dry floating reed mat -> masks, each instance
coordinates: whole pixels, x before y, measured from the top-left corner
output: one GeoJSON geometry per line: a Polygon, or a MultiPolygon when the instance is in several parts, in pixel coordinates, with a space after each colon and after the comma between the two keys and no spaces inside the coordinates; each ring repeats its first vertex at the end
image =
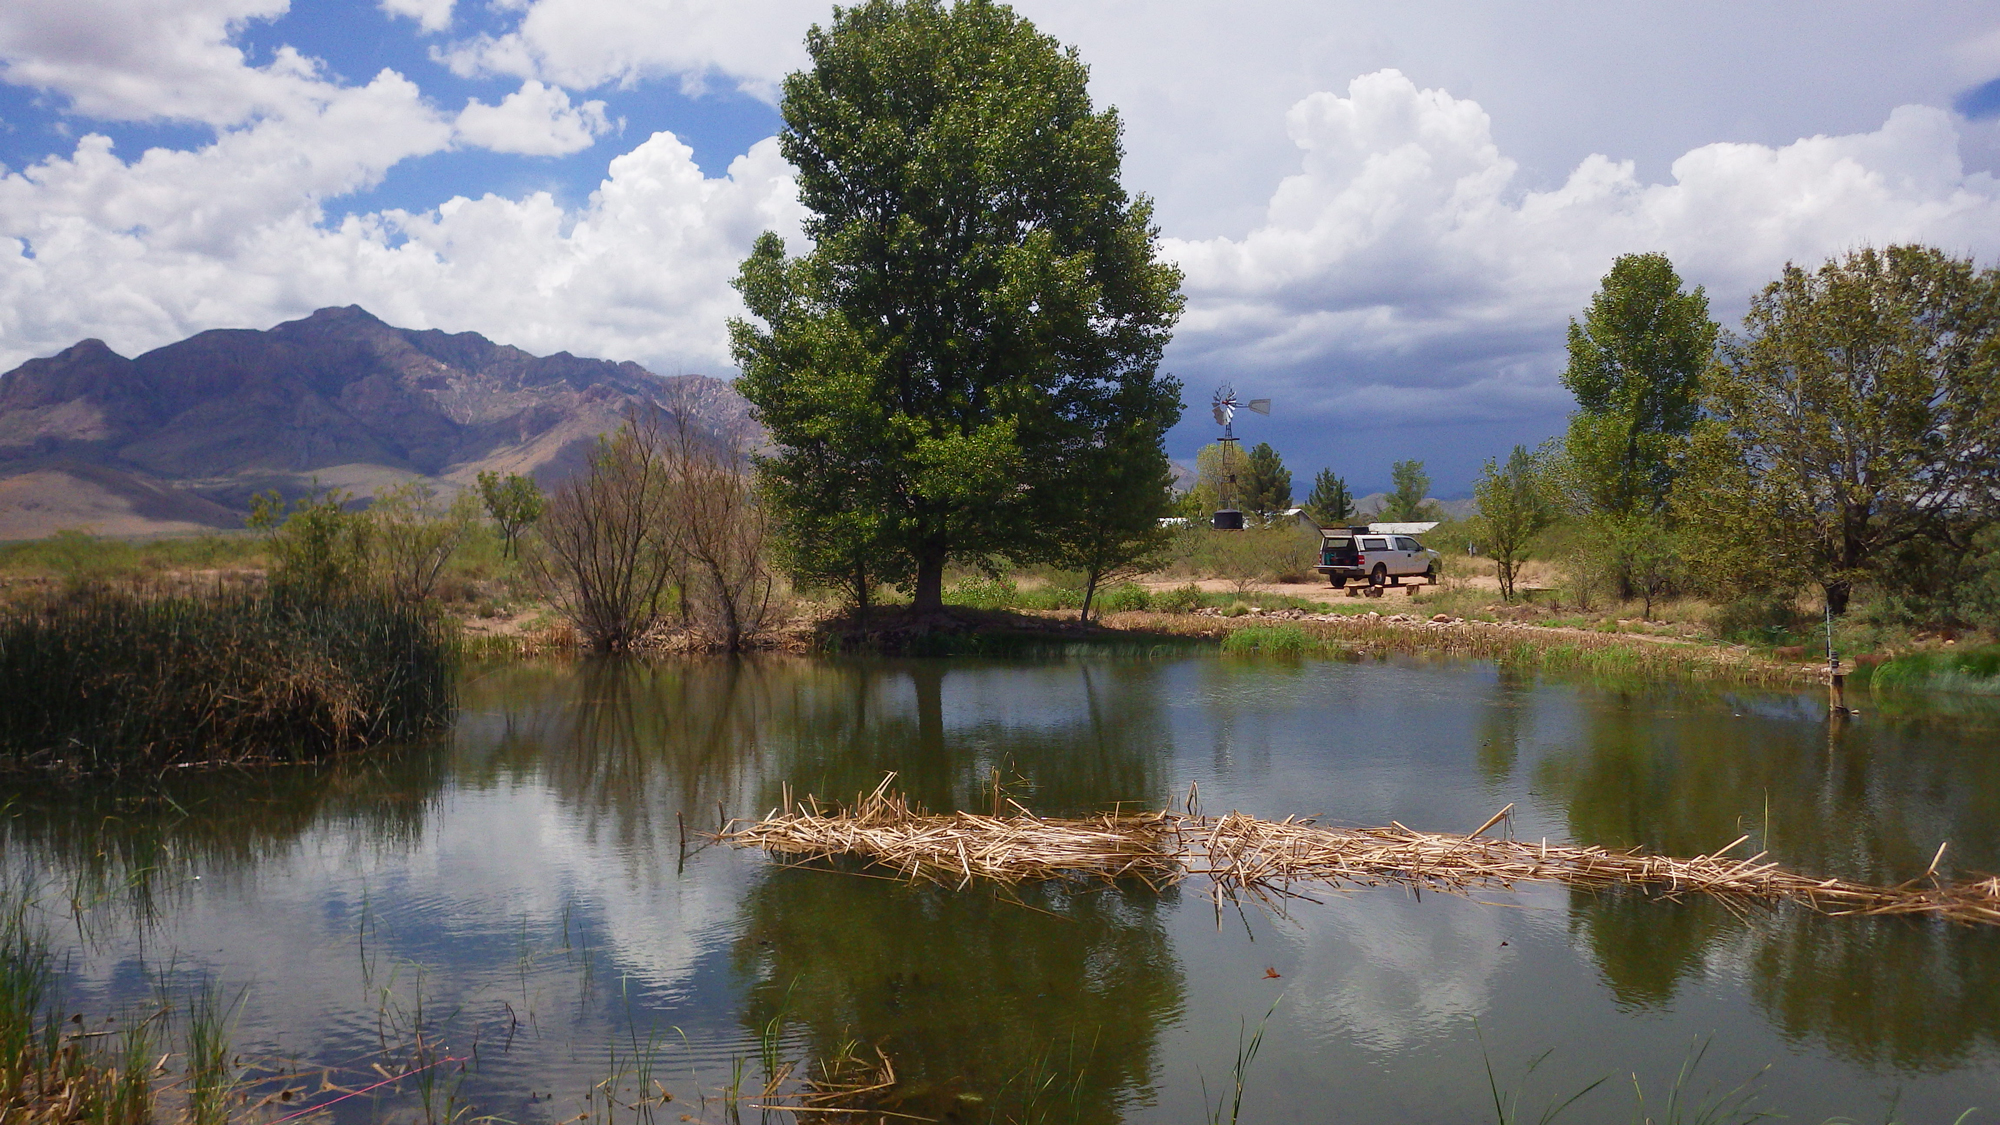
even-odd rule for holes
{"type": "Polygon", "coordinates": [[[1011,801],[1011,815],[926,814],[889,789],[892,775],[848,809],[826,809],[815,799],[793,802],[745,829],[726,824],[716,839],[803,860],[851,856],[894,869],[909,881],[963,887],[979,879],[1007,885],[1051,879],[1137,879],[1158,890],[1200,876],[1218,901],[1247,896],[1275,909],[1317,887],[1334,890],[1392,885],[1462,894],[1540,880],[1587,888],[1640,886],[1674,897],[1696,893],[1731,901],[1792,902],[1831,916],[1920,915],[1969,924],[2000,925],[2000,876],[1949,884],[1935,879],[1942,846],[1924,875],[1893,887],[1809,877],[1764,861],[1764,852],[1737,860],[1726,854],[1749,838],[1692,859],[1493,837],[1485,834],[1511,814],[1511,804],[1468,835],[1419,832],[1395,822],[1384,828],[1330,828],[1305,819],[1265,820],[1233,812],[1217,818],[1169,811],[1064,819],[1038,817],[1011,801]]]}

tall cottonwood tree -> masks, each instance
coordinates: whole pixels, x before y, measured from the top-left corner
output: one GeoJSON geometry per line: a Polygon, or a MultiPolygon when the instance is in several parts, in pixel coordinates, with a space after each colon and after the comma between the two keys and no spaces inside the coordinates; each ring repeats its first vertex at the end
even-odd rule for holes
{"type": "Polygon", "coordinates": [[[1853,252],[1810,271],[1791,265],[1752,302],[1740,337],[1726,341],[1704,381],[1705,419],[1695,428],[1690,485],[1677,491],[1676,504],[1691,535],[1704,544],[1706,570],[1820,585],[1831,613],[1843,613],[1858,583],[1894,579],[1895,559],[1933,550],[1963,551],[2000,513],[2000,273],[1930,247],[1900,245],[1853,252]]]}
{"type": "Polygon", "coordinates": [[[1093,110],[1082,61],[1004,6],[984,0],[874,0],[845,9],[807,35],[812,66],[783,83],[781,151],[796,169],[810,250],[791,258],[777,235],[762,235],[736,281],[754,320],[731,322],[733,352],[744,373],[737,386],[754,405],[776,448],[760,467],[793,551],[819,572],[906,572],[918,610],[939,607],[947,561],[1043,557],[1055,551],[1078,487],[1068,459],[1102,441],[1130,448],[1132,434],[1156,435],[1133,455],[1166,466],[1157,437],[1179,418],[1179,385],[1157,369],[1181,306],[1179,270],[1157,259],[1151,203],[1120,186],[1121,126],[1115,110],[1093,110]]]}
{"type": "Polygon", "coordinates": [[[1620,520],[1664,511],[1680,454],[1697,417],[1700,376],[1712,354],[1718,328],[1710,318],[1703,288],[1688,292],[1664,253],[1625,254],[1616,260],[1579,321],[1571,320],[1568,338],[1568,364],[1561,380],[1577,401],[1565,444],[1570,480],[1583,514],[1620,520]]]}

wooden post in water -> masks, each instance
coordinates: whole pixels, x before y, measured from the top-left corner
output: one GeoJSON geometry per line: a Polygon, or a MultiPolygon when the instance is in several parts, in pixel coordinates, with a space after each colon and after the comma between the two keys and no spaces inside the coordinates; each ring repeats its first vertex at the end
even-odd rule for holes
{"type": "Polygon", "coordinates": [[[1826,612],[1827,669],[1829,688],[1829,718],[1837,720],[1845,719],[1850,713],[1845,701],[1844,675],[1834,646],[1830,605],[1828,604],[1826,612]]]}

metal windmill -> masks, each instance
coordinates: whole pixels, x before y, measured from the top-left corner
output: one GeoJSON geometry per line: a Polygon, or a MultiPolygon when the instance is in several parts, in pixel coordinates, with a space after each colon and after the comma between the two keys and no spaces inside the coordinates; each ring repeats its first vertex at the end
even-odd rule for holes
{"type": "Polygon", "coordinates": [[[1219,490],[1219,507],[1213,518],[1213,528],[1225,530],[1240,530],[1244,527],[1243,513],[1235,506],[1236,480],[1233,451],[1237,439],[1233,433],[1233,417],[1239,406],[1261,415],[1269,415],[1270,399],[1254,399],[1240,403],[1232,386],[1225,383],[1217,388],[1212,399],[1212,413],[1216,423],[1222,428],[1220,466],[1222,477],[1219,490]]]}

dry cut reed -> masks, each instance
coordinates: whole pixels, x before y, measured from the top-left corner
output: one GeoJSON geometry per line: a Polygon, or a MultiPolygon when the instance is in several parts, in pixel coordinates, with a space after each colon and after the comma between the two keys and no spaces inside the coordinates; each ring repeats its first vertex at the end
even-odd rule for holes
{"type": "Polygon", "coordinates": [[[2000,924],[2000,877],[1948,884],[1935,878],[1942,847],[1923,876],[1893,887],[1813,877],[1783,869],[1760,853],[1739,859],[1729,856],[1748,836],[1710,854],[1683,859],[1623,850],[1525,841],[1486,835],[1510,815],[1511,804],[1469,835],[1420,832],[1395,822],[1380,828],[1330,828],[1306,819],[1266,820],[1234,812],[1218,817],[1168,811],[1065,819],[1038,817],[1013,802],[1011,814],[930,814],[914,808],[889,788],[894,774],[848,809],[827,809],[809,797],[744,828],[726,827],[721,840],[804,860],[851,856],[895,869],[907,880],[962,887],[981,880],[1007,884],[1056,879],[1135,879],[1157,889],[1200,877],[1219,902],[1247,897],[1277,909],[1320,888],[1334,890],[1391,885],[1460,894],[1544,881],[1585,888],[1642,887],[1672,898],[1698,893],[1731,902],[1791,902],[1828,915],[1920,915],[1971,924],[2000,924]]]}

